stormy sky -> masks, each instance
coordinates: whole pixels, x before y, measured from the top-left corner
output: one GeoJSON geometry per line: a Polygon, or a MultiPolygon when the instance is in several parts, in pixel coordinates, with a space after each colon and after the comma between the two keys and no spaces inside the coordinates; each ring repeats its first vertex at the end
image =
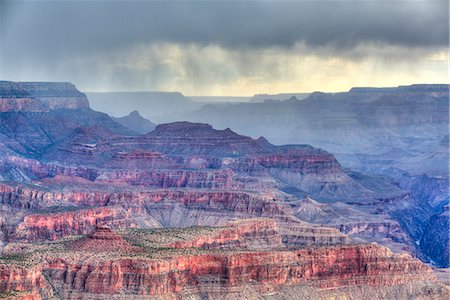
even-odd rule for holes
{"type": "Polygon", "coordinates": [[[416,83],[448,83],[449,1],[187,1],[59,1],[0,1],[0,80],[31,81],[71,81],[82,91],[179,91],[187,95],[251,95],[259,93],[306,92],[317,91],[344,91],[353,86],[393,86],[416,83]]]}

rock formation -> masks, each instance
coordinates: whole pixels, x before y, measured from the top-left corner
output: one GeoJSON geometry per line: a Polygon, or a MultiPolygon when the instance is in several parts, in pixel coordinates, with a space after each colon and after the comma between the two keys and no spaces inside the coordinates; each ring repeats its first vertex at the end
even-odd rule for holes
{"type": "Polygon", "coordinates": [[[93,232],[88,235],[84,238],[73,242],[68,246],[69,248],[77,251],[104,252],[125,252],[130,253],[140,251],[140,249],[131,245],[120,235],[111,230],[111,228],[105,225],[101,224],[97,224],[93,232]]]}
{"type": "MultiPolygon", "coordinates": [[[[241,235],[242,242],[251,241],[256,237],[253,233],[275,231],[272,223],[262,220],[259,226],[256,220],[243,223],[230,225],[229,229],[212,230],[209,240],[204,234],[199,236],[178,234],[189,238],[183,243],[176,243],[178,252],[174,252],[161,242],[164,238],[173,239],[174,232],[147,232],[149,236],[159,236],[150,243],[132,247],[123,238],[106,227],[100,225],[91,235],[69,243],[60,250],[55,250],[51,253],[41,252],[45,259],[41,265],[34,267],[32,274],[10,263],[2,266],[0,289],[4,292],[14,289],[27,292],[37,292],[43,296],[51,294],[52,290],[50,286],[58,292],[59,297],[110,297],[123,298],[148,296],[170,298],[199,297],[200,295],[212,297],[243,296],[247,285],[253,286],[255,300],[268,292],[278,293],[285,288],[303,287],[310,290],[310,295],[324,291],[348,289],[364,285],[368,290],[383,288],[387,291],[395,287],[396,293],[404,293],[409,296],[418,295],[444,299],[448,296],[448,290],[436,281],[431,269],[407,254],[395,254],[383,247],[376,245],[341,245],[291,250],[280,249],[280,243],[267,244],[265,250],[246,250],[240,247],[226,247],[220,252],[204,245],[228,245],[224,239],[244,228],[245,234],[241,235]],[[200,246],[203,250],[196,253],[189,249],[193,246],[200,246]],[[431,288],[425,292],[420,288],[425,283],[431,288]],[[79,255],[87,252],[96,252],[93,256],[79,255]],[[410,283],[415,283],[416,288],[411,288],[410,283]]],[[[132,239],[133,232],[124,233],[132,239]]],[[[395,294],[385,294],[387,299],[395,294]]],[[[24,257],[24,262],[28,263],[28,259],[24,257]]],[[[296,299],[292,296],[285,299],[296,299]]]]}
{"type": "Polygon", "coordinates": [[[25,216],[24,220],[16,229],[11,238],[13,240],[40,241],[49,241],[71,235],[85,234],[91,231],[93,227],[99,224],[106,223],[117,228],[130,228],[137,227],[136,223],[132,218],[130,214],[121,207],[109,206],[105,207],[50,213],[32,214],[25,216]]]}
{"type": "Polygon", "coordinates": [[[233,222],[223,229],[219,230],[212,235],[200,236],[192,240],[176,242],[168,245],[168,247],[181,248],[223,249],[259,249],[283,247],[282,238],[277,228],[276,221],[269,219],[250,219],[246,220],[233,222]]]}
{"type": "Polygon", "coordinates": [[[50,110],[61,109],[72,109],[89,108],[89,104],[86,96],[82,93],[78,91],[74,85],[70,83],[28,82],[18,82],[0,81],[0,112],[20,111],[37,112],[46,112],[50,110]]]}
{"type": "MultiPolygon", "coordinates": [[[[349,296],[352,289],[366,289],[383,299],[397,295],[425,297],[426,293],[438,299],[447,296],[445,287],[436,281],[428,267],[408,254],[399,254],[368,241],[377,241],[399,252],[409,251],[415,255],[413,237],[424,236],[423,243],[435,243],[413,224],[423,216],[425,224],[431,216],[408,191],[390,180],[345,170],[331,153],[306,145],[275,146],[262,137],[257,139],[241,135],[230,129],[218,130],[207,124],[183,122],[158,125],[154,130],[141,135],[120,125],[108,116],[91,110],[85,102],[85,96],[69,84],[20,83],[0,82],[0,217],[1,257],[0,293],[20,293],[23,297],[96,298],[127,298],[152,296],[169,298],[198,297],[246,297],[248,291],[257,298],[269,293],[294,293],[288,299],[302,292],[308,297],[325,298],[333,294],[349,296]]],[[[374,91],[356,90],[351,92],[374,96],[374,91]]],[[[434,253],[447,253],[430,246],[434,253]]],[[[313,94],[308,102],[323,95],[313,94]]],[[[429,193],[428,189],[419,189],[420,194],[429,193]]]]}
{"type": "Polygon", "coordinates": [[[129,114],[129,115],[119,118],[115,118],[113,117],[112,119],[117,122],[123,126],[128,128],[139,133],[144,134],[149,132],[155,129],[156,125],[150,121],[144,118],[140,115],[138,111],[134,111],[129,114]]]}

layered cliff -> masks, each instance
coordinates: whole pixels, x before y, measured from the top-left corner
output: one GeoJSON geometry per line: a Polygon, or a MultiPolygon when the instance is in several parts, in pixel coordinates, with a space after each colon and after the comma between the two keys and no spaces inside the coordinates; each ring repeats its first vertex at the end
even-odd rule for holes
{"type": "MultiPolygon", "coordinates": [[[[386,239],[409,246],[402,227],[420,220],[420,212],[410,194],[393,183],[344,170],[332,153],[305,145],[274,146],[263,138],[256,139],[238,134],[230,129],[218,130],[207,124],[183,122],[158,125],[154,131],[141,135],[124,128],[106,115],[91,110],[84,102],[84,95],[68,84],[4,83],[0,86],[0,198],[1,260],[6,262],[0,293],[17,290],[26,295],[47,297],[53,291],[61,298],[95,298],[148,296],[175,297],[224,297],[230,295],[246,296],[243,291],[249,288],[257,296],[270,292],[282,293],[283,288],[305,286],[308,299],[325,291],[363,287],[389,298],[387,293],[398,288],[405,297],[432,295],[438,298],[446,294],[424,265],[406,254],[397,255],[382,247],[371,244],[362,244],[364,240],[375,240],[387,244],[386,239]],[[399,208],[404,210],[396,223],[393,219],[399,208]],[[356,245],[353,236],[360,238],[356,245]]],[[[399,91],[429,102],[428,92],[439,106],[445,91],[422,91],[422,87],[416,87],[421,91],[399,91]]],[[[380,106],[393,106],[388,97],[380,98],[383,92],[363,89],[349,92],[368,96],[367,103],[379,100],[380,106]]],[[[314,93],[304,106],[315,106],[314,100],[335,101],[335,96],[314,93]]],[[[347,119],[331,120],[326,116],[319,121],[313,120],[308,125],[345,123],[347,119]]],[[[438,123],[440,116],[436,116],[422,122],[438,123]]],[[[430,247],[437,256],[446,250],[430,247]]],[[[430,236],[424,236],[424,243],[435,243],[430,236]]],[[[412,121],[398,112],[406,123],[412,121]]],[[[427,189],[416,194],[430,193],[427,189]]]]}
{"type": "Polygon", "coordinates": [[[248,219],[250,220],[236,221],[231,223],[226,227],[217,231],[211,235],[205,235],[197,237],[192,240],[175,242],[168,245],[168,247],[181,248],[223,249],[259,249],[283,247],[281,235],[278,231],[276,221],[269,219],[248,219]]]}
{"type": "Polygon", "coordinates": [[[46,112],[50,110],[61,109],[73,109],[88,108],[89,104],[86,95],[77,90],[75,86],[71,83],[41,82],[20,82],[0,81],[0,112],[16,111],[41,112],[46,112]]]}
{"type": "Polygon", "coordinates": [[[14,294],[18,292],[17,299],[41,299],[41,297],[45,297],[45,298],[53,296],[53,292],[51,287],[46,280],[41,266],[37,266],[29,268],[17,265],[11,262],[7,259],[0,262],[0,296],[3,292],[9,299],[15,299],[14,294]]]}
{"type": "Polygon", "coordinates": [[[10,237],[11,240],[23,240],[31,242],[40,241],[49,241],[71,235],[88,234],[96,225],[105,223],[116,228],[132,228],[138,226],[130,214],[121,207],[115,206],[76,210],[63,212],[31,214],[24,217],[23,222],[19,224],[10,237]]]}
{"type": "MultiPolygon", "coordinates": [[[[434,278],[429,268],[407,255],[395,255],[383,247],[371,245],[350,246],[290,251],[277,251],[263,252],[259,251],[201,254],[196,255],[188,254],[160,260],[151,260],[140,258],[127,258],[105,259],[95,262],[91,260],[82,262],[75,259],[55,259],[48,262],[45,267],[47,276],[52,283],[67,293],[82,295],[130,295],[166,297],[174,298],[178,295],[195,296],[201,293],[208,295],[214,291],[217,297],[224,297],[231,291],[235,291],[249,284],[260,294],[275,291],[284,286],[306,286],[318,291],[325,289],[334,289],[353,286],[384,287],[395,286],[401,290],[404,284],[427,282],[433,284],[434,278]]],[[[437,300],[447,296],[445,289],[434,283],[437,300]]],[[[415,293],[414,288],[407,293],[415,293]]]]}
{"type": "MultiPolygon", "coordinates": [[[[4,184],[0,185],[0,203],[16,209],[21,209],[24,213],[35,215],[37,219],[40,214],[32,214],[35,210],[47,211],[45,218],[59,220],[66,219],[60,217],[66,214],[76,217],[90,212],[99,211],[98,218],[103,212],[114,227],[115,218],[108,211],[118,212],[117,206],[123,207],[129,214],[150,221],[156,225],[170,227],[200,225],[220,225],[237,218],[262,217],[268,217],[276,219],[288,219],[292,217],[291,209],[284,200],[288,195],[271,191],[252,192],[228,190],[192,189],[133,189],[124,186],[94,185],[88,181],[84,181],[79,178],[67,177],[72,183],[64,181],[60,177],[59,181],[40,181],[40,185],[16,185],[4,184]],[[99,208],[79,211],[79,208],[104,206],[105,210],[99,208]],[[55,207],[64,208],[70,212],[62,213],[54,211],[55,207]],[[73,183],[78,180],[78,184],[73,183]]],[[[117,214],[118,220],[127,220],[124,214],[117,214]]],[[[60,224],[54,228],[60,228],[60,224]]]]}
{"type": "MultiPolygon", "coordinates": [[[[407,254],[395,254],[386,248],[373,244],[359,244],[309,247],[302,249],[287,250],[283,246],[275,224],[269,220],[260,219],[234,223],[222,228],[198,227],[182,229],[159,229],[155,230],[135,229],[122,230],[120,235],[99,224],[92,233],[79,239],[55,243],[42,243],[38,246],[17,244],[6,248],[0,286],[2,293],[14,290],[38,294],[45,297],[56,291],[63,298],[82,297],[86,298],[107,297],[123,298],[140,297],[180,298],[205,296],[214,297],[244,296],[247,286],[251,287],[257,299],[268,292],[279,292],[286,288],[302,287],[309,297],[324,291],[350,289],[363,286],[369,290],[382,288],[386,291],[393,288],[398,292],[411,296],[426,293],[440,300],[448,296],[448,290],[436,281],[431,269],[407,254]],[[425,283],[429,288],[426,292],[421,288],[425,283]],[[15,253],[14,258],[8,255],[15,253]],[[414,283],[417,287],[411,288],[414,283]]],[[[293,294],[289,299],[297,298],[293,294]]]]}
{"type": "Polygon", "coordinates": [[[121,259],[91,263],[80,263],[57,259],[52,261],[45,267],[50,280],[67,291],[90,294],[108,294],[113,295],[118,293],[139,295],[160,296],[175,295],[187,290],[194,294],[203,286],[213,286],[227,288],[238,287],[252,282],[260,287],[260,292],[274,289],[278,286],[304,284],[319,288],[334,288],[350,285],[384,286],[399,285],[414,281],[433,279],[430,269],[408,256],[396,256],[382,248],[373,246],[354,246],[352,247],[320,249],[288,252],[260,252],[238,253],[229,255],[211,254],[178,257],[163,261],[148,261],[140,259],[121,259]]]}

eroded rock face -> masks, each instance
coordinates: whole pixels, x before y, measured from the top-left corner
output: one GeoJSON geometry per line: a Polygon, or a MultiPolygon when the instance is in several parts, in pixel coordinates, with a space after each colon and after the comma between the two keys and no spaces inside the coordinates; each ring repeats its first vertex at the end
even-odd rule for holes
{"type": "Polygon", "coordinates": [[[253,282],[260,286],[261,292],[282,285],[310,284],[317,288],[334,288],[351,285],[386,286],[397,285],[420,280],[432,280],[433,276],[430,269],[408,255],[395,255],[383,247],[371,245],[310,249],[306,250],[238,253],[230,255],[215,254],[192,256],[185,256],[159,261],[148,261],[140,259],[122,259],[92,263],[73,262],[57,259],[48,263],[45,268],[48,275],[54,283],[61,286],[66,291],[93,294],[114,294],[118,293],[157,296],[175,295],[187,289],[193,293],[202,286],[237,287],[253,282]]]}
{"type": "Polygon", "coordinates": [[[43,275],[41,266],[39,266],[28,268],[5,263],[1,263],[0,266],[0,292],[9,292],[13,291],[22,292],[28,292],[23,297],[19,296],[18,299],[41,299],[41,296],[45,297],[49,297],[53,296],[53,291],[43,275]]]}
{"type": "Polygon", "coordinates": [[[121,207],[112,207],[105,207],[64,212],[43,214],[33,214],[27,215],[12,235],[11,240],[42,241],[46,241],[55,240],[66,236],[84,234],[90,233],[96,225],[106,223],[117,228],[133,228],[138,226],[132,218],[130,214],[121,207]]]}
{"type": "Polygon", "coordinates": [[[389,237],[390,236],[400,236],[404,234],[399,224],[395,222],[382,222],[378,223],[366,222],[359,222],[361,223],[356,223],[342,224],[335,226],[342,232],[346,234],[360,234],[376,236],[377,235],[381,235],[389,237]]]}
{"type": "Polygon", "coordinates": [[[101,224],[97,224],[93,232],[88,235],[84,238],[75,241],[70,244],[68,248],[74,249],[78,251],[103,252],[124,252],[128,253],[139,252],[141,249],[134,247],[126,241],[124,239],[122,236],[116,233],[109,227],[105,225],[101,224]]]}
{"type": "MultiPolygon", "coordinates": [[[[385,213],[386,207],[399,204],[409,211],[408,193],[376,181],[365,182],[345,172],[332,154],[306,145],[274,146],[263,138],[255,139],[237,134],[230,129],[216,130],[207,124],[180,122],[160,125],[153,131],[141,136],[127,130],[105,115],[91,110],[84,103],[84,96],[69,85],[14,84],[2,83],[0,89],[0,131],[0,200],[2,212],[0,220],[3,255],[15,253],[35,267],[22,268],[10,260],[5,272],[23,275],[5,276],[4,285],[9,291],[17,285],[24,292],[45,296],[46,288],[35,273],[45,274],[54,288],[68,298],[112,295],[133,297],[137,295],[148,296],[211,295],[208,287],[240,290],[247,285],[255,286],[256,294],[287,286],[308,284],[313,290],[354,286],[377,287],[408,285],[420,281],[436,287],[427,267],[407,255],[395,255],[385,248],[367,244],[355,245],[345,233],[356,235],[402,237],[401,229],[385,213]],[[147,243],[127,237],[126,229],[138,227],[142,230],[160,227],[175,235],[180,233],[169,228],[197,231],[189,226],[222,226],[203,230],[201,234],[159,245],[152,231],[147,232],[147,243]],[[356,206],[364,221],[343,219],[351,205],[356,206]],[[300,216],[310,222],[332,218],[327,227],[302,222],[300,216]],[[312,196],[323,203],[310,200],[297,204],[299,195],[312,196]],[[68,244],[73,235],[91,234],[68,244]],[[331,205],[336,201],[345,201],[346,209],[331,205]],[[118,234],[100,224],[123,230],[118,234]],[[255,217],[272,219],[243,221],[255,217]],[[386,222],[379,221],[384,215],[386,222]]],[[[403,294],[414,295],[407,288],[403,294]]]]}
{"type": "MultiPolygon", "coordinates": [[[[178,298],[204,296],[225,297],[230,293],[239,296],[248,284],[252,286],[255,299],[270,291],[277,291],[286,287],[302,287],[307,289],[305,293],[310,297],[324,290],[358,287],[364,286],[368,289],[386,289],[392,287],[409,297],[424,293],[422,289],[410,288],[415,285],[427,284],[436,299],[445,299],[449,292],[436,281],[430,268],[407,254],[395,254],[386,248],[373,244],[361,244],[325,246],[317,244],[313,247],[288,250],[281,244],[281,237],[274,221],[265,219],[254,219],[232,223],[223,228],[196,228],[174,231],[146,232],[144,236],[136,232],[124,231],[121,236],[104,225],[98,225],[91,234],[65,244],[40,244],[41,251],[37,253],[19,244],[8,251],[21,248],[18,258],[25,264],[34,263],[33,267],[24,268],[12,262],[0,267],[0,278],[2,291],[16,290],[37,294],[45,298],[51,293],[49,286],[58,292],[58,297],[105,298],[155,297],[178,298]],[[184,240],[166,245],[165,240],[180,238],[184,240]],[[133,246],[124,237],[139,244],[133,246]],[[52,251],[45,251],[46,247],[51,247],[52,251]],[[33,258],[26,256],[33,252],[33,258]]],[[[296,299],[296,293],[285,299],[296,299]]],[[[381,293],[377,290],[376,294],[384,298],[381,293]]]]}
{"type": "Polygon", "coordinates": [[[20,82],[0,81],[0,112],[17,111],[42,112],[57,109],[71,109],[88,108],[89,104],[86,96],[82,93],[78,91],[74,85],[70,83],[40,82],[20,82]]]}
{"type": "Polygon", "coordinates": [[[14,186],[3,184],[0,188],[0,202],[13,207],[31,211],[36,209],[45,210],[56,207],[65,207],[73,211],[65,213],[58,213],[49,211],[46,215],[33,214],[25,220],[31,224],[39,221],[28,221],[43,218],[50,220],[60,220],[64,223],[51,223],[50,228],[68,228],[59,233],[59,237],[69,234],[86,233],[86,231],[73,230],[73,226],[63,225],[68,223],[65,217],[67,213],[68,219],[75,218],[80,222],[85,222],[90,226],[80,226],[86,229],[95,224],[96,220],[105,221],[113,227],[122,228],[122,224],[131,227],[130,216],[143,218],[165,227],[183,227],[195,225],[222,225],[233,219],[238,219],[256,217],[268,217],[282,220],[291,218],[291,207],[282,201],[285,195],[268,192],[218,191],[203,189],[182,189],[134,190],[127,189],[123,190],[119,188],[110,190],[109,186],[91,186],[86,191],[86,186],[81,186],[78,190],[74,187],[56,191],[49,191],[42,187],[33,187],[18,185],[14,186]],[[88,206],[103,206],[105,207],[79,211],[79,209],[88,206]],[[125,211],[119,207],[123,207],[125,211]]]}
{"type": "Polygon", "coordinates": [[[240,248],[245,249],[258,249],[282,247],[283,246],[281,236],[278,231],[276,223],[274,220],[266,219],[247,220],[229,223],[229,226],[217,232],[211,236],[201,236],[191,241],[176,242],[168,245],[168,247],[181,248],[192,248],[215,249],[236,249],[240,248]]]}
{"type": "Polygon", "coordinates": [[[233,182],[233,172],[230,170],[212,170],[208,171],[178,170],[155,170],[151,171],[143,171],[139,172],[133,171],[126,172],[122,171],[116,172],[106,172],[97,177],[96,181],[101,182],[116,183],[125,183],[133,185],[137,185],[158,188],[164,188],[183,187],[190,188],[213,189],[236,189],[236,185],[233,182]]]}
{"type": "Polygon", "coordinates": [[[325,246],[346,244],[350,242],[348,236],[339,232],[337,229],[320,226],[313,226],[307,223],[287,221],[284,222],[280,221],[278,224],[279,231],[282,236],[282,241],[286,246],[291,248],[325,246]]]}

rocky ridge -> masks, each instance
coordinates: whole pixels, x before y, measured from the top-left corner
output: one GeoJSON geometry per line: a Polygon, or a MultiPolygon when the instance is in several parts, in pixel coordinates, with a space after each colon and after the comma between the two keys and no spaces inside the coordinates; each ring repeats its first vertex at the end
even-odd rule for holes
{"type": "MultiPolygon", "coordinates": [[[[217,295],[239,297],[249,283],[254,288],[256,299],[268,292],[279,293],[281,287],[303,286],[317,292],[363,285],[369,288],[395,287],[397,291],[411,295],[425,293],[419,288],[410,289],[407,284],[414,282],[419,286],[426,282],[433,290],[428,289],[428,294],[438,299],[443,299],[448,296],[448,289],[436,282],[430,268],[406,254],[398,255],[379,245],[341,245],[293,250],[284,250],[276,243],[265,250],[246,250],[239,245],[245,245],[244,241],[253,239],[254,235],[245,234],[241,236],[241,242],[231,249],[225,246],[219,253],[216,248],[193,251],[191,246],[197,246],[205,233],[210,232],[210,241],[219,246],[227,230],[232,230],[236,224],[224,229],[185,229],[185,231],[200,230],[200,234],[176,234],[184,238],[185,248],[179,242],[177,251],[169,250],[161,240],[168,235],[171,240],[175,232],[148,232],[143,234],[153,237],[150,243],[132,246],[142,251],[127,251],[127,254],[120,254],[116,246],[131,247],[123,238],[132,240],[137,231],[124,231],[123,237],[110,231],[110,229],[100,226],[89,236],[73,241],[52,246],[52,252],[42,252],[40,259],[34,255],[32,260],[26,257],[30,248],[18,256],[24,259],[14,262],[5,257],[7,263],[2,265],[1,292],[7,292],[13,288],[19,291],[36,293],[40,296],[45,297],[54,293],[60,297],[111,297],[122,298],[150,296],[168,298],[178,297],[182,298],[217,295]],[[33,274],[27,275],[23,266],[37,261],[42,261],[33,267],[33,274]],[[89,258],[84,253],[93,251],[98,252],[99,246],[104,249],[100,254],[89,258]],[[38,286],[35,281],[41,282],[38,286]]],[[[238,224],[252,224],[248,229],[253,228],[255,234],[262,228],[276,229],[263,221],[258,229],[255,220],[238,224]]]]}
{"type": "Polygon", "coordinates": [[[46,112],[57,109],[72,109],[89,108],[89,103],[85,94],[78,91],[74,85],[70,83],[28,82],[18,82],[0,81],[0,112],[22,111],[35,112],[46,112]]]}
{"type": "MultiPolygon", "coordinates": [[[[411,195],[393,184],[352,174],[343,169],[332,153],[305,145],[274,146],[262,137],[257,139],[240,135],[230,129],[218,130],[207,124],[183,122],[158,125],[154,131],[141,135],[125,128],[107,116],[82,106],[71,107],[71,85],[12,84],[14,92],[2,92],[10,99],[0,117],[0,199],[1,259],[6,270],[17,269],[25,275],[16,277],[4,276],[0,287],[13,287],[11,281],[19,282],[17,290],[33,297],[110,297],[158,296],[165,297],[229,296],[249,288],[257,295],[272,292],[280,293],[284,287],[308,286],[310,295],[329,289],[365,287],[376,293],[396,291],[403,295],[423,295],[426,289],[410,288],[413,283],[431,289],[437,298],[445,296],[445,290],[419,261],[405,254],[395,254],[383,247],[367,243],[372,240],[405,245],[411,244],[400,225],[393,220],[389,207],[399,203],[408,209],[411,195]],[[41,106],[21,106],[21,89],[27,90],[31,102],[41,106]],[[68,97],[66,107],[47,101],[49,96],[68,97]]],[[[11,288],[4,288],[1,292],[12,292],[11,288]]]]}

